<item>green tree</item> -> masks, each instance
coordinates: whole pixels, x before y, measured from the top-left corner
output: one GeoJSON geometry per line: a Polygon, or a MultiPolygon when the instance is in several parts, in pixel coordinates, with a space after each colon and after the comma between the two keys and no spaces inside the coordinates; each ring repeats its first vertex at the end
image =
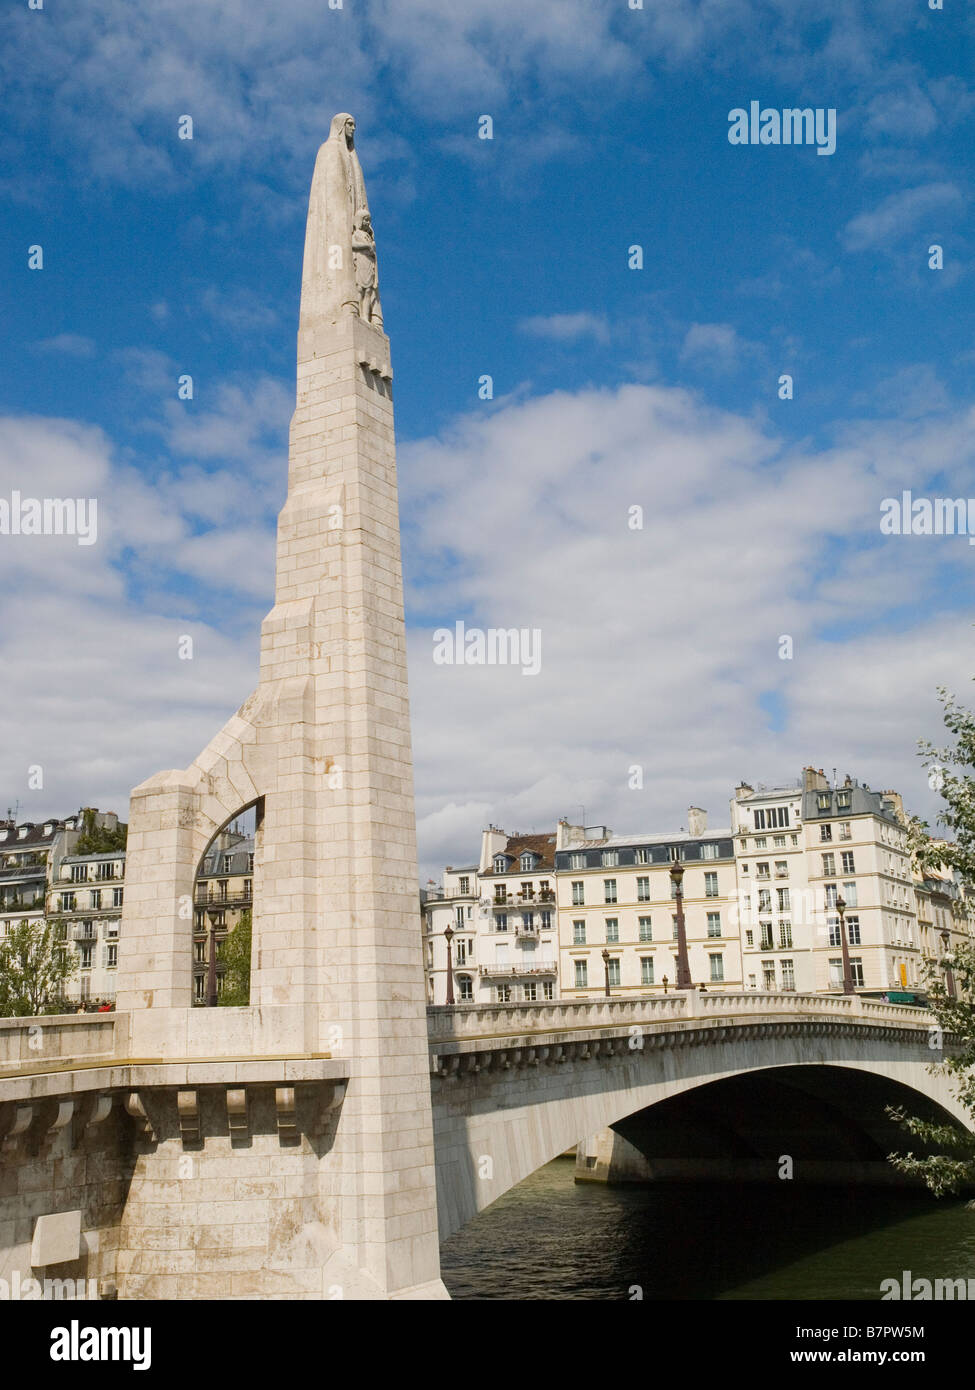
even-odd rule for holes
{"type": "Polygon", "coordinates": [[[30,922],[24,918],[0,943],[0,1017],[35,1016],[59,1011],[62,1006],[65,985],[78,969],[77,957],[56,939],[54,925],[47,922],[30,922]]]}
{"type": "MultiPolygon", "coordinates": [[[[922,740],[919,750],[929,773],[929,785],[939,792],[945,804],[937,819],[946,839],[933,841],[928,823],[915,817],[910,824],[911,848],[921,870],[937,871],[944,866],[955,871],[964,885],[975,885],[975,716],[942,687],[939,691],[945,725],[955,742],[940,748],[922,740]]],[[[975,943],[967,941],[939,960],[927,963],[927,982],[931,1008],[943,1036],[951,1033],[950,1047],[931,1068],[953,1079],[956,1098],[975,1121],[975,943]],[[956,995],[949,994],[945,968],[951,968],[956,995]]],[[[929,1153],[890,1154],[889,1159],[899,1171],[921,1178],[935,1195],[954,1194],[975,1184],[975,1135],[958,1125],[934,1123],[909,1114],[900,1108],[888,1111],[929,1153]]]]}
{"type": "Polygon", "coordinates": [[[113,830],[96,826],[95,821],[96,812],[94,808],[83,808],[81,830],[73,853],[79,854],[105,853],[125,849],[127,841],[127,825],[121,823],[113,830]]]}
{"type": "Polygon", "coordinates": [[[224,964],[223,985],[218,997],[219,1004],[223,1006],[244,1006],[249,1004],[252,938],[252,909],[246,909],[241,915],[236,925],[218,948],[218,960],[224,964]]]}

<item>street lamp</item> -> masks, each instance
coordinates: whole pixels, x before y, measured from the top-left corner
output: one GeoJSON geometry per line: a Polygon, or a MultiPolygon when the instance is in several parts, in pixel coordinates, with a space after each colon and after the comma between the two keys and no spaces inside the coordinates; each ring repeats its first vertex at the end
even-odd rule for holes
{"type": "Polygon", "coordinates": [[[845,924],[845,910],[847,905],[841,894],[837,899],[835,904],[839,914],[843,969],[843,993],[853,995],[855,991],[852,975],[852,970],[848,948],[845,924]]]}
{"type": "Polygon", "coordinates": [[[946,986],[949,997],[955,999],[955,985],[953,973],[950,962],[950,956],[948,955],[950,948],[950,934],[946,928],[940,934],[943,949],[944,967],[946,974],[946,986]]]}
{"type": "Polygon", "coordinates": [[[216,960],[217,942],[216,944],[217,909],[207,908],[206,912],[210,922],[209,949],[207,976],[207,989],[206,1006],[213,1007],[218,1006],[218,994],[216,960]]]}
{"type": "Polygon", "coordinates": [[[609,971],[610,955],[607,948],[601,952],[604,965],[605,983],[605,996],[609,998],[611,993],[610,988],[609,971]]]}
{"type": "Polygon", "coordinates": [[[662,982],[665,994],[669,993],[668,992],[669,977],[666,974],[662,976],[662,982]]]}
{"type": "Polygon", "coordinates": [[[677,975],[675,989],[693,989],[689,964],[683,907],[682,886],[684,867],[678,858],[671,866],[670,875],[674,890],[675,899],[678,949],[677,958],[677,975]]]}
{"type": "Polygon", "coordinates": [[[454,1002],[451,942],[455,934],[451,927],[448,925],[444,932],[444,938],[446,943],[447,959],[447,977],[446,1004],[452,1006],[454,1002]]]}

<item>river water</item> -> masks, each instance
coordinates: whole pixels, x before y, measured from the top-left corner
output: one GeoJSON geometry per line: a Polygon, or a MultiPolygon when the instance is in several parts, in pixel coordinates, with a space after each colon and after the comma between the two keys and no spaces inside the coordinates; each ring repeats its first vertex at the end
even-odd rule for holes
{"type": "Polygon", "coordinates": [[[441,1254],[443,1280],[454,1299],[623,1300],[724,1299],[747,1300],[879,1300],[882,1280],[911,1271],[914,1278],[975,1278],[975,1214],[963,1202],[898,1191],[750,1185],[609,1186],[574,1182],[575,1160],[559,1158],[510,1191],[444,1244],[441,1254]]]}

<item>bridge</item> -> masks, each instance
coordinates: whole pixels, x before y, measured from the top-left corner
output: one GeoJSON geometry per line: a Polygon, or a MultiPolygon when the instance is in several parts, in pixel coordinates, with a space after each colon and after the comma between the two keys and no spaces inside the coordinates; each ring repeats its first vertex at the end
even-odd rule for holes
{"type": "MultiPolygon", "coordinates": [[[[580,1177],[775,1179],[783,1155],[795,1161],[797,1181],[895,1181],[884,1155],[903,1141],[885,1114],[887,1104],[968,1123],[945,1078],[930,1069],[943,1055],[941,1035],[924,1009],[849,996],[750,993],[683,993],[641,998],[428,1008],[427,1019],[439,1234],[441,1242],[530,1173],[578,1144],[580,1177]]],[[[357,1083],[357,1056],[337,1034],[333,1052],[316,1056],[189,1055],[132,1056],[130,1021],[125,1013],[0,1020],[0,1162],[29,1199],[6,1243],[14,1248],[32,1239],[37,1214],[77,1203],[86,1221],[119,1223],[142,1156],[168,1144],[173,1149],[172,1179],[140,1191],[131,1219],[138,1221],[142,1203],[164,1206],[178,1201],[179,1154],[218,1153],[249,1143],[257,1133],[275,1136],[282,1156],[329,1145],[330,1124],[338,1122],[347,1088],[357,1083]],[[91,1184],[96,1167],[108,1187],[91,1184]]],[[[166,1296],[162,1260],[144,1259],[147,1296],[166,1296]]],[[[138,1297],[137,1269],[128,1283],[138,1297]]]]}

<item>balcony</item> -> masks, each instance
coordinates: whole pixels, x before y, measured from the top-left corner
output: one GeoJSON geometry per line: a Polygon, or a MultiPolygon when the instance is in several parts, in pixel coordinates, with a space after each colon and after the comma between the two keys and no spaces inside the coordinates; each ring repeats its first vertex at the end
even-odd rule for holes
{"type": "Polygon", "coordinates": [[[558,972],[556,962],[547,960],[521,965],[513,965],[506,963],[497,963],[493,965],[483,965],[479,967],[479,974],[483,977],[518,977],[528,975],[554,975],[558,972]]]}
{"type": "Polygon", "coordinates": [[[229,894],[225,896],[210,893],[204,894],[197,894],[195,900],[195,907],[244,907],[253,905],[253,893],[247,893],[229,894]]]}
{"type": "Polygon", "coordinates": [[[495,897],[491,903],[492,910],[508,910],[516,906],[516,901],[514,897],[508,898],[495,897]]]}
{"type": "Polygon", "coordinates": [[[515,933],[516,939],[526,939],[534,941],[538,941],[540,928],[537,926],[521,926],[516,928],[515,933]]]}
{"type": "Polygon", "coordinates": [[[80,924],[73,927],[71,936],[73,941],[77,943],[92,944],[97,940],[97,934],[94,928],[80,924]]]}

